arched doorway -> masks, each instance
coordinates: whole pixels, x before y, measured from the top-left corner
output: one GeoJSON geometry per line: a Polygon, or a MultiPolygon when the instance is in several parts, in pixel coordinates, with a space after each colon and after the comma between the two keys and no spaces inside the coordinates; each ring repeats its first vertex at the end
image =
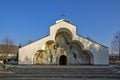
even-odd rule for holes
{"type": "Polygon", "coordinates": [[[67,57],[65,55],[61,55],[63,56],[60,56],[59,64],[62,65],[67,65],[67,57]]]}

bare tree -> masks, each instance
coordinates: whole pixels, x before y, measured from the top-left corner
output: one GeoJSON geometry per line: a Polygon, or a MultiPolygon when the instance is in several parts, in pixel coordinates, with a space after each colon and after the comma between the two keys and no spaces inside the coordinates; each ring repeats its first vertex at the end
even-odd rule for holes
{"type": "Polygon", "coordinates": [[[4,56],[4,59],[8,59],[8,55],[14,53],[14,49],[15,49],[13,40],[8,37],[7,37],[3,39],[1,43],[1,50],[4,56]]]}
{"type": "Polygon", "coordinates": [[[112,43],[112,47],[111,45],[112,52],[119,54],[119,60],[120,58],[120,31],[118,31],[115,35],[113,40],[112,43]]]}

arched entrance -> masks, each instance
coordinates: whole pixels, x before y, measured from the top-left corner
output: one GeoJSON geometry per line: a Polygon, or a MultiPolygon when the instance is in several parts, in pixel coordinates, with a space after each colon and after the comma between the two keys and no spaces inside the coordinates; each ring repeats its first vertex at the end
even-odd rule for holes
{"type": "Polygon", "coordinates": [[[67,57],[65,55],[61,55],[63,56],[60,56],[59,63],[61,65],[67,65],[67,57]]]}

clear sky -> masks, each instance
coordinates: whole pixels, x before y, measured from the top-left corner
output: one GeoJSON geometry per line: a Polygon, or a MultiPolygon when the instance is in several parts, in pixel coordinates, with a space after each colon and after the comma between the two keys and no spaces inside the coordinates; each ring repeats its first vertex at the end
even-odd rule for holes
{"type": "Polygon", "coordinates": [[[11,38],[16,42],[14,43],[18,45],[21,43],[22,45],[26,44],[29,40],[35,41],[49,34],[49,27],[54,24],[56,20],[62,19],[61,14],[62,13],[64,12],[66,16],[65,15],[65,19],[69,20],[74,24],[77,26],[77,33],[85,37],[89,37],[95,41],[109,47],[113,38],[114,34],[119,30],[120,30],[120,0],[0,0],[0,40],[1,40],[7,36],[11,38]]]}

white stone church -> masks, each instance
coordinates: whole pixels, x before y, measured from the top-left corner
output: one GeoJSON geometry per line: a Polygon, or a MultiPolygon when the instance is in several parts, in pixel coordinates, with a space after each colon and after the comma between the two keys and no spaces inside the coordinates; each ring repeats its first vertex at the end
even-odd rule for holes
{"type": "Polygon", "coordinates": [[[109,64],[109,60],[108,47],[107,47],[89,39],[78,35],[76,31],[76,26],[74,25],[69,21],[62,19],[63,20],[59,20],[55,22],[57,23],[51,26],[50,27],[50,35],[43,38],[39,40],[25,46],[19,49],[19,54],[18,56],[19,60],[19,64],[37,64],[41,65],[45,64],[57,65],[80,65],[84,64],[97,65],[107,65],[109,64]]]}

